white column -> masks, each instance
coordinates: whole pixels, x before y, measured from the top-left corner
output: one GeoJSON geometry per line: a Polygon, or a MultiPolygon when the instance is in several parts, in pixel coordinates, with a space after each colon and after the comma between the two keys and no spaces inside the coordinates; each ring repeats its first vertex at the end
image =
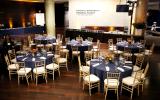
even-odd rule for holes
{"type": "Polygon", "coordinates": [[[54,0],[45,0],[45,16],[46,26],[46,30],[48,35],[53,36],[55,37],[55,33],[56,35],[55,30],[55,4],[54,0]]]}

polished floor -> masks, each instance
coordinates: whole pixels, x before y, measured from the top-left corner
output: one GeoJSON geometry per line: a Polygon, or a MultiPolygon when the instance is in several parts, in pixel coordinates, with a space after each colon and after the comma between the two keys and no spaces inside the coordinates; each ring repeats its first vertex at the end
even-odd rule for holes
{"type": "MultiPolygon", "coordinates": [[[[13,76],[12,80],[9,80],[8,76],[8,72],[5,65],[1,59],[0,68],[0,100],[104,100],[104,93],[101,93],[97,92],[97,89],[93,89],[92,94],[92,96],[89,96],[88,89],[86,86],[84,91],[82,88],[82,82],[79,82],[78,77],[79,76],[78,69],[78,65],[77,63],[71,64],[69,62],[69,71],[67,72],[65,68],[63,69],[62,67],[61,71],[61,75],[59,78],[58,73],[55,73],[55,79],[53,82],[51,76],[48,77],[48,82],[46,85],[45,82],[42,77],[39,81],[38,86],[36,86],[34,81],[30,81],[30,86],[27,86],[25,79],[21,81],[21,83],[18,87],[17,79],[17,75],[13,76]]],[[[160,52],[158,48],[157,48],[153,55],[149,58],[145,58],[147,59],[145,61],[149,60],[150,66],[147,76],[143,93],[141,91],[140,96],[137,96],[137,92],[135,89],[133,97],[134,100],[157,100],[160,96],[160,52]]],[[[130,95],[127,91],[123,91],[123,93],[119,95],[119,99],[122,100],[128,100],[130,99],[130,95]]],[[[109,91],[108,93],[107,100],[112,100],[116,99],[116,94],[114,94],[114,92],[109,91]]],[[[104,44],[102,47],[102,51],[106,53],[106,47],[104,44]]]]}

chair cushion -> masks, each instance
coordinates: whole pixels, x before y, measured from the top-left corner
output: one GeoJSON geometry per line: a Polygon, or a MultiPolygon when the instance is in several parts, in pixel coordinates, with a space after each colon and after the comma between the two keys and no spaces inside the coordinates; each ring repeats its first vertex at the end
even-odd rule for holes
{"type": "Polygon", "coordinates": [[[123,52],[119,50],[114,51],[115,54],[122,54],[123,52]]]}
{"type": "Polygon", "coordinates": [[[86,65],[90,66],[90,60],[86,62],[86,65]]]}
{"type": "Polygon", "coordinates": [[[133,71],[137,71],[141,69],[141,68],[135,65],[133,67],[133,71]]]}
{"type": "Polygon", "coordinates": [[[80,51],[72,51],[72,55],[79,55],[80,53],[80,51]]]}
{"type": "Polygon", "coordinates": [[[91,74],[89,75],[85,77],[84,76],[84,81],[89,83],[93,83],[98,82],[100,81],[99,77],[98,77],[93,74],[91,74]]]}
{"type": "Polygon", "coordinates": [[[144,54],[142,53],[134,53],[134,55],[140,57],[140,56],[144,56],[144,54]]]}
{"type": "Polygon", "coordinates": [[[125,56],[131,57],[132,55],[133,54],[129,53],[126,52],[122,54],[125,56]]]}
{"type": "Polygon", "coordinates": [[[153,52],[149,50],[145,50],[145,55],[151,55],[152,53],[153,52]]]}
{"type": "Polygon", "coordinates": [[[52,64],[46,65],[46,69],[52,70],[57,69],[60,67],[56,64],[54,63],[50,63],[52,64]]]}
{"type": "Polygon", "coordinates": [[[66,63],[67,61],[67,59],[65,58],[58,58],[57,61],[59,63],[66,63]]]}
{"type": "Polygon", "coordinates": [[[92,51],[84,51],[85,54],[92,54],[92,51]]]}
{"type": "Polygon", "coordinates": [[[60,51],[60,52],[67,53],[70,51],[67,49],[63,49],[61,50],[60,51]]]}
{"type": "Polygon", "coordinates": [[[31,73],[31,68],[21,68],[17,71],[18,75],[25,75],[29,73],[30,71],[31,73]]]}
{"type": "Polygon", "coordinates": [[[108,87],[109,88],[118,88],[119,82],[117,79],[105,79],[104,81],[104,85],[108,87]]]}
{"type": "Polygon", "coordinates": [[[122,79],[122,83],[123,83],[129,86],[135,86],[140,83],[136,78],[134,82],[134,77],[130,76],[122,79]]]}
{"type": "Polygon", "coordinates": [[[16,63],[17,62],[16,58],[12,59],[11,60],[12,63],[16,63]]]}
{"type": "Polygon", "coordinates": [[[12,64],[8,66],[8,70],[15,70],[19,69],[19,65],[17,64],[12,64]]]}
{"type": "Polygon", "coordinates": [[[38,67],[33,69],[33,73],[38,74],[44,74],[45,72],[45,68],[43,67],[38,67]]]}

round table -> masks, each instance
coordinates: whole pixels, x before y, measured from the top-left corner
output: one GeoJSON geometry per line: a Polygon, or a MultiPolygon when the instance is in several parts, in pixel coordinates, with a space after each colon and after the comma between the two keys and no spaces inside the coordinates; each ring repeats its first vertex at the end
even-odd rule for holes
{"type": "Polygon", "coordinates": [[[106,79],[107,75],[107,71],[112,72],[118,72],[116,71],[120,72],[120,78],[119,80],[121,85],[122,78],[126,77],[131,75],[132,71],[132,64],[124,64],[126,65],[121,64],[119,59],[115,59],[115,61],[113,62],[108,62],[106,63],[104,59],[92,59],[91,62],[90,69],[90,73],[93,74],[94,74],[100,78],[100,92],[102,92],[103,94],[104,90],[104,80],[106,79]]]}
{"type": "Polygon", "coordinates": [[[138,42],[129,44],[127,41],[121,41],[123,42],[118,42],[116,45],[117,49],[123,51],[124,51],[124,48],[129,48],[131,51],[131,53],[138,53],[139,51],[139,49],[144,49],[144,45],[142,45],[142,44],[138,42]]]}
{"type": "Polygon", "coordinates": [[[32,70],[35,66],[35,61],[43,60],[43,58],[46,62],[46,65],[52,63],[53,61],[52,62],[53,54],[50,54],[37,52],[34,57],[31,53],[29,53],[25,55],[20,55],[16,56],[17,61],[24,61],[25,62],[25,66],[28,67],[32,68],[32,70]]]}
{"type": "Polygon", "coordinates": [[[80,51],[80,53],[81,61],[84,57],[84,51],[87,51],[89,46],[92,46],[92,42],[91,42],[87,40],[80,42],[81,41],[72,40],[67,43],[67,48],[69,51],[69,56],[72,57],[72,48],[70,47],[74,46],[78,46],[78,51],[80,51]]]}
{"type": "Polygon", "coordinates": [[[35,43],[39,44],[43,44],[52,43],[56,42],[56,41],[55,37],[47,36],[40,36],[42,35],[38,36],[34,38],[35,42],[35,43]]]}

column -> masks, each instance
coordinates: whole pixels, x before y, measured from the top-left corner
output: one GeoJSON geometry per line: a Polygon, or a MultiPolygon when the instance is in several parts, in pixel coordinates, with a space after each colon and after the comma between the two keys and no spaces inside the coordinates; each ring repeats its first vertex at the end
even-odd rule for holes
{"type": "Polygon", "coordinates": [[[54,38],[56,33],[55,30],[55,1],[53,0],[45,0],[45,14],[46,28],[47,34],[50,36],[54,36],[54,38]]]}
{"type": "MultiPolygon", "coordinates": [[[[147,10],[148,0],[137,0],[137,4],[135,18],[135,23],[146,23],[147,15],[147,10]]],[[[133,35],[140,35],[140,36],[144,35],[144,28],[141,32],[137,32],[136,28],[135,30],[135,34],[133,35]]]]}

